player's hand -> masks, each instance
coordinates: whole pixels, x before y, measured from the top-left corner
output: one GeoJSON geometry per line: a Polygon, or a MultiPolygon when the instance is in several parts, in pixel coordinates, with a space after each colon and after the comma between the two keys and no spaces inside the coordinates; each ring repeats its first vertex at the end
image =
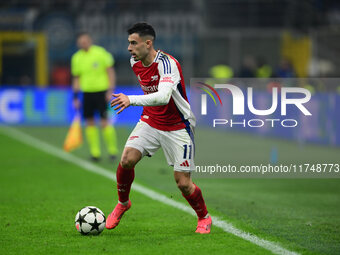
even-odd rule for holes
{"type": "Polygon", "coordinates": [[[73,99],[73,102],[72,102],[74,109],[79,110],[81,106],[81,103],[79,99],[77,98],[73,99]]]}
{"type": "Polygon", "coordinates": [[[117,106],[113,109],[116,110],[120,109],[119,110],[117,113],[118,114],[128,107],[130,106],[130,102],[129,98],[125,94],[121,93],[117,94],[112,94],[113,97],[115,97],[111,102],[111,107],[117,106]]]}

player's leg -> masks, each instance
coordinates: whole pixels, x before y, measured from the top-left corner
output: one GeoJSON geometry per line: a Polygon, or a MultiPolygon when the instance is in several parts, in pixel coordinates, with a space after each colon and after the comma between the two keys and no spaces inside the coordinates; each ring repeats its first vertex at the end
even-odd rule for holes
{"type": "Polygon", "coordinates": [[[195,211],[198,217],[198,222],[196,230],[196,233],[206,234],[210,232],[212,222],[207,210],[205,202],[200,188],[195,184],[192,181],[190,172],[181,172],[175,170],[174,173],[175,180],[179,189],[181,190],[183,197],[187,200],[190,205],[195,211]]]}
{"type": "Polygon", "coordinates": [[[182,192],[183,196],[188,196],[193,193],[196,187],[191,178],[191,172],[186,172],[174,171],[174,176],[177,186],[180,190],[182,192]]]}
{"type": "Polygon", "coordinates": [[[142,157],[142,155],[140,151],[134,148],[126,147],[124,150],[122,157],[117,169],[116,175],[117,183],[118,199],[118,203],[112,212],[108,217],[106,221],[106,228],[111,229],[115,228],[119,223],[123,215],[126,211],[130,209],[131,205],[131,201],[129,199],[130,190],[134,179],[135,174],[134,171],[134,167],[137,163],[142,157]]]}
{"type": "Polygon", "coordinates": [[[162,147],[169,164],[174,166],[174,174],[175,180],[184,197],[195,211],[198,217],[198,223],[196,231],[198,233],[210,233],[211,223],[211,218],[208,213],[200,188],[192,182],[191,173],[195,168],[194,159],[194,147],[193,136],[185,129],[167,132],[162,132],[163,134],[161,141],[162,147]]]}
{"type": "Polygon", "coordinates": [[[157,134],[154,129],[153,129],[145,123],[139,122],[129,137],[122,155],[121,160],[118,166],[116,174],[117,180],[118,199],[118,203],[112,213],[108,217],[106,223],[106,228],[111,229],[115,228],[119,223],[121,218],[126,211],[131,207],[131,202],[129,198],[129,195],[132,183],[134,179],[134,168],[136,164],[140,161],[143,156],[148,155],[152,155],[160,146],[160,145],[156,138],[157,134]]]}
{"type": "Polygon", "coordinates": [[[109,123],[110,122],[106,119],[102,119],[101,121],[102,127],[102,132],[105,143],[111,160],[115,160],[117,156],[118,152],[117,142],[117,138],[116,131],[113,125],[109,123]]]}
{"type": "Polygon", "coordinates": [[[118,152],[117,139],[116,131],[113,125],[109,122],[107,118],[101,118],[101,123],[103,138],[106,145],[107,150],[109,154],[111,160],[115,160],[117,156],[118,152]]]}
{"type": "Polygon", "coordinates": [[[93,102],[94,98],[94,93],[83,93],[83,114],[85,121],[86,128],[85,129],[85,133],[91,156],[91,160],[98,161],[101,155],[100,146],[100,142],[99,131],[95,123],[94,117],[95,109],[93,102]]]}
{"type": "Polygon", "coordinates": [[[129,195],[132,183],[134,179],[134,174],[135,176],[134,169],[135,165],[140,161],[142,157],[142,153],[138,150],[134,148],[129,147],[125,147],[119,164],[116,173],[117,184],[118,196],[118,202],[123,205],[127,205],[129,200],[129,195]]]}
{"type": "Polygon", "coordinates": [[[141,160],[143,156],[147,155],[151,155],[157,151],[160,146],[158,139],[158,135],[156,130],[147,124],[143,122],[139,122],[134,129],[130,135],[127,141],[123,152],[121,158],[116,174],[117,174],[117,185],[118,191],[119,203],[126,205],[129,200],[129,196],[130,188],[134,178],[134,168],[137,163],[141,160]]]}
{"type": "Polygon", "coordinates": [[[101,120],[102,133],[105,144],[106,144],[107,150],[110,156],[111,161],[112,160],[116,159],[116,155],[118,154],[117,139],[116,132],[114,126],[109,122],[107,114],[108,104],[106,100],[106,91],[102,92],[99,92],[97,96],[98,96],[97,103],[97,108],[98,108],[101,120]]]}

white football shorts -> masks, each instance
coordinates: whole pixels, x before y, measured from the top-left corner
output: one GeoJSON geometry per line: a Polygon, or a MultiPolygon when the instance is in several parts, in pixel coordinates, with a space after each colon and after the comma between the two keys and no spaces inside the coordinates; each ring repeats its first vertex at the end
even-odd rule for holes
{"type": "MultiPolygon", "coordinates": [[[[194,159],[194,143],[186,129],[182,129],[174,131],[164,131],[156,129],[151,126],[145,122],[139,121],[130,135],[124,147],[130,147],[134,148],[138,150],[142,153],[142,157],[147,156],[151,156],[161,147],[163,151],[169,165],[174,166],[174,171],[186,172],[190,172],[195,170],[194,159]]],[[[191,130],[192,137],[193,139],[193,134],[191,130]]]]}

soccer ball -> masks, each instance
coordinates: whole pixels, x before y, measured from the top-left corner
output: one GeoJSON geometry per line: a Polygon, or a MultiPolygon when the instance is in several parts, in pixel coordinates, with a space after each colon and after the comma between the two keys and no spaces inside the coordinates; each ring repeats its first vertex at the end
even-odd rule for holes
{"type": "Polygon", "coordinates": [[[101,233],[104,229],[106,220],[104,213],[98,208],[94,206],[86,206],[77,213],[75,219],[75,224],[77,231],[84,235],[97,235],[101,233]]]}

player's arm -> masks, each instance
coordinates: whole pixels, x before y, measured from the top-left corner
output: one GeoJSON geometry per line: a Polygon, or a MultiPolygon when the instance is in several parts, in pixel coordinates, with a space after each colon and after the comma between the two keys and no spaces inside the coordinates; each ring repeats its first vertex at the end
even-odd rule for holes
{"type": "Polygon", "coordinates": [[[114,67],[108,67],[107,70],[108,75],[109,79],[109,88],[110,90],[114,90],[115,89],[116,81],[116,73],[114,67]]]}
{"type": "Polygon", "coordinates": [[[73,101],[73,106],[76,110],[80,109],[81,103],[79,98],[80,94],[80,77],[79,79],[81,72],[79,62],[79,57],[76,55],[78,54],[74,54],[71,59],[71,72],[73,77],[72,80],[73,101]]]}
{"type": "Polygon", "coordinates": [[[171,85],[170,85],[165,82],[163,82],[159,84],[157,92],[145,95],[132,96],[128,96],[122,93],[118,94],[114,94],[112,95],[116,98],[111,101],[111,107],[117,106],[113,109],[115,110],[120,110],[116,113],[118,114],[131,105],[138,106],[154,106],[165,105],[169,103],[171,97],[172,91],[173,90],[171,85]]]}
{"type": "Polygon", "coordinates": [[[78,110],[80,107],[80,103],[81,105],[79,98],[80,91],[80,87],[79,76],[74,76],[72,82],[73,99],[73,107],[78,110]]]}
{"type": "Polygon", "coordinates": [[[106,98],[107,102],[109,102],[111,98],[112,92],[114,91],[116,84],[116,73],[114,67],[111,66],[106,69],[108,75],[109,81],[109,88],[107,94],[106,93],[106,98]]]}
{"type": "Polygon", "coordinates": [[[144,95],[134,95],[128,96],[131,105],[136,106],[154,106],[165,105],[169,103],[172,93],[173,88],[172,85],[167,82],[160,82],[158,86],[158,91],[150,94],[144,95]]]}
{"type": "Polygon", "coordinates": [[[165,105],[169,103],[172,93],[172,92],[180,81],[180,74],[175,61],[169,58],[167,58],[162,60],[158,66],[159,75],[160,75],[158,88],[157,92],[145,95],[135,95],[127,96],[123,94],[113,94],[114,97],[116,97],[111,103],[111,107],[116,106],[115,110],[121,109],[117,113],[119,113],[130,105],[137,106],[154,106],[165,105]]]}
{"type": "Polygon", "coordinates": [[[105,50],[103,52],[103,60],[106,67],[106,70],[108,77],[109,82],[109,86],[108,90],[106,94],[106,99],[108,103],[111,99],[111,96],[115,88],[116,82],[116,75],[114,67],[115,62],[114,58],[112,54],[105,50]]]}

